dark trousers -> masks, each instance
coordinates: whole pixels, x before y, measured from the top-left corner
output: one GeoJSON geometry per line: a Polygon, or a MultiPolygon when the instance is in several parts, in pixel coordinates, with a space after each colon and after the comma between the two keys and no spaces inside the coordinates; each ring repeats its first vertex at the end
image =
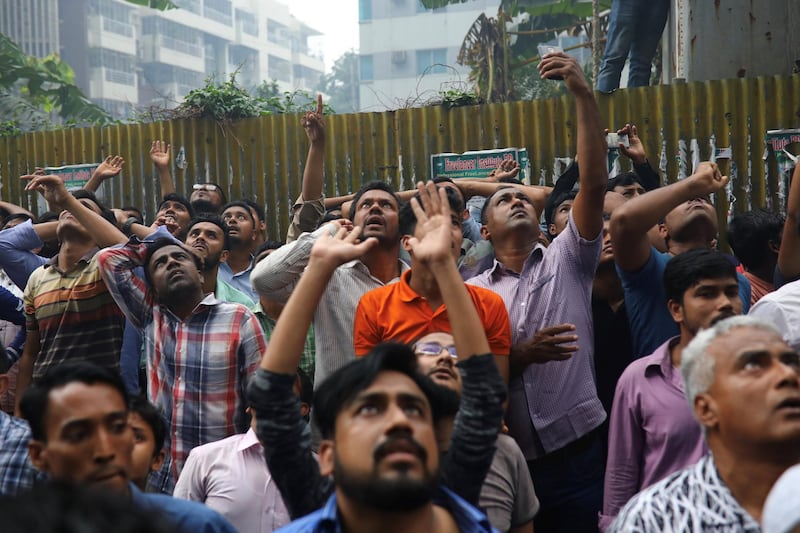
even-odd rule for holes
{"type": "Polygon", "coordinates": [[[534,520],[534,528],[537,533],[598,533],[598,514],[602,507],[602,496],[604,476],[604,462],[601,439],[598,431],[594,430],[585,436],[561,449],[528,463],[535,490],[541,505],[540,509],[534,520]]]}

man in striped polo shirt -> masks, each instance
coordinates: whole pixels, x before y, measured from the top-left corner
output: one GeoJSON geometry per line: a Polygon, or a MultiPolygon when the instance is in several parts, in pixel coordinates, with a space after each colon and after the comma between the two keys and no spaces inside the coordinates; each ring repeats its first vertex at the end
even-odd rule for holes
{"type": "Polygon", "coordinates": [[[39,190],[53,209],[63,209],[59,215],[57,234],[61,246],[58,255],[45,262],[31,274],[24,292],[25,311],[28,336],[20,363],[16,398],[20,398],[29,384],[40,377],[50,368],[66,361],[84,361],[118,371],[124,321],[124,317],[109,293],[99,272],[96,254],[101,246],[114,244],[122,234],[116,229],[114,215],[97,200],[92,192],[78,190],[74,195],[69,193],[59,176],[24,176],[30,180],[26,190],[39,190]]]}

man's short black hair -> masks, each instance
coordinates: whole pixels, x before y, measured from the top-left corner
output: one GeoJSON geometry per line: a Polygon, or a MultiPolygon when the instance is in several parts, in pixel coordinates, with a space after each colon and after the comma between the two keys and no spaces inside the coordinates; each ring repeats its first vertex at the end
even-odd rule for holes
{"type": "Polygon", "coordinates": [[[89,199],[97,205],[101,212],[101,216],[107,221],[116,227],[117,223],[116,217],[111,210],[106,207],[102,202],[98,200],[95,194],[91,191],[84,189],[80,189],[72,192],[73,197],[77,199],[89,199]]]}
{"type": "Polygon", "coordinates": [[[329,222],[342,219],[343,215],[340,207],[336,207],[338,208],[328,210],[323,216],[317,225],[317,229],[323,226],[329,222]]]}
{"type": "Polygon", "coordinates": [[[395,371],[408,376],[420,389],[430,404],[434,423],[438,421],[442,412],[439,388],[428,377],[418,373],[417,356],[409,346],[396,343],[382,343],[374,347],[367,356],[355,360],[336,371],[316,388],[313,405],[314,417],[323,438],[330,439],[334,436],[336,419],[339,413],[349,405],[361,392],[369,387],[382,372],[395,371]]]}
{"type": "Polygon", "coordinates": [[[577,190],[569,190],[561,193],[554,197],[553,201],[545,211],[545,223],[550,224],[554,224],[554,219],[560,205],[566,201],[573,200],[577,197],[577,190]]]}
{"type": "Polygon", "coordinates": [[[628,186],[636,184],[641,186],[643,189],[645,187],[640,178],[635,172],[625,172],[616,175],[608,180],[607,187],[607,191],[613,191],[616,186],[628,186]]]}
{"type": "Polygon", "coordinates": [[[392,186],[382,181],[375,180],[362,185],[356,193],[352,201],[349,212],[349,219],[352,221],[358,208],[358,204],[362,196],[367,192],[373,190],[381,190],[387,192],[395,199],[398,208],[398,210],[403,203],[392,186]]]}
{"type": "Polygon", "coordinates": [[[217,226],[222,230],[223,240],[223,250],[230,250],[230,240],[228,232],[228,227],[224,222],[220,216],[212,213],[201,213],[191,220],[187,229],[187,237],[194,225],[203,222],[211,223],[217,226]]]}
{"type": "Polygon", "coordinates": [[[0,498],[0,517],[2,517],[3,533],[32,533],[37,532],[88,533],[110,532],[119,533],[176,533],[175,524],[163,513],[153,512],[153,508],[133,504],[130,497],[117,492],[55,481],[35,485],[31,490],[22,491],[14,497],[0,498]]]}
{"type": "MultiPolygon", "coordinates": [[[[168,237],[158,237],[151,243],[147,244],[145,260],[143,265],[145,274],[146,281],[152,286],[152,280],[150,276],[149,265],[153,254],[160,249],[169,246],[176,246],[180,248],[184,248],[184,244],[168,237]]],[[[203,271],[203,260],[193,252],[187,252],[193,260],[199,271],[203,271]]]]}
{"type": "Polygon", "coordinates": [[[129,205],[130,206],[125,206],[119,209],[122,211],[132,211],[138,213],[138,219],[140,224],[144,224],[144,218],[143,213],[141,209],[135,206],[129,205]]]}
{"type": "Polygon", "coordinates": [[[170,201],[179,203],[183,205],[186,209],[189,214],[190,218],[194,218],[196,215],[195,211],[190,202],[187,198],[183,196],[176,193],[168,193],[162,197],[162,199],[158,205],[157,211],[159,211],[165,202],[170,201]]]}
{"type": "Polygon", "coordinates": [[[33,382],[26,390],[20,402],[20,410],[24,419],[28,421],[32,434],[33,439],[46,442],[46,430],[44,422],[46,415],[51,391],[74,382],[90,385],[101,384],[110,386],[118,391],[128,409],[130,404],[124,383],[119,373],[90,363],[84,363],[67,362],[53,366],[39,379],[33,382]]]}
{"type": "Polygon", "coordinates": [[[265,215],[264,208],[259,204],[252,200],[247,199],[240,200],[248,205],[251,209],[255,211],[259,221],[265,221],[265,215]]]}
{"type": "Polygon", "coordinates": [[[255,228],[256,224],[255,218],[252,213],[250,209],[251,206],[244,201],[238,200],[227,203],[223,206],[220,212],[223,216],[226,210],[232,207],[239,207],[245,210],[250,218],[254,226],[254,230],[259,228],[255,228]]]}
{"type": "Polygon", "coordinates": [[[724,278],[731,278],[738,281],[736,269],[732,262],[719,252],[706,249],[695,249],[677,255],[670,259],[665,268],[663,280],[666,295],[668,299],[682,304],[685,292],[705,279],[718,280],[724,278]]]}
{"type": "Polygon", "coordinates": [[[141,396],[134,396],[130,402],[130,411],[139,415],[142,419],[151,429],[153,433],[155,445],[153,455],[157,455],[163,448],[166,434],[166,425],[158,409],[145,398],[141,396]]]}
{"type": "MultiPolygon", "coordinates": [[[[410,235],[414,233],[417,221],[410,201],[403,204],[400,208],[398,220],[400,235],[410,235]]],[[[449,206],[452,212],[456,214],[460,219],[461,214],[465,209],[463,200],[459,194],[450,187],[445,187],[447,197],[449,206]]],[[[419,202],[419,192],[414,196],[419,202]]]]}
{"type": "Polygon", "coordinates": [[[782,232],[785,220],[783,216],[762,208],[737,215],[729,222],[727,235],[728,241],[737,259],[749,270],[758,268],[768,264],[774,257],[775,253],[770,250],[769,246],[770,242],[777,248],[780,244],[782,232]]]}

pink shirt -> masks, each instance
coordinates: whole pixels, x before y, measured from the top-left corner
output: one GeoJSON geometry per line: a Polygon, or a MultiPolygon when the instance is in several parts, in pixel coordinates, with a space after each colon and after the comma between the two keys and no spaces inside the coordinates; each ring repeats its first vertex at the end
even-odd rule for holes
{"type": "Polygon", "coordinates": [[[658,347],[653,354],[636,360],[627,367],[618,381],[610,417],[608,461],[606,467],[603,508],[599,524],[602,531],[606,530],[624,505],[637,493],[673,473],[697,462],[707,451],[701,427],[693,415],[685,396],[683,381],[679,370],[672,365],[669,348],[678,342],[679,337],[673,337],[658,347]]]}
{"type": "Polygon", "coordinates": [[[199,446],[191,450],[174,490],[174,497],[202,502],[221,514],[241,533],[266,533],[288,524],[291,520],[282,500],[280,493],[267,468],[263,449],[253,430],[249,429],[247,433],[234,435],[219,441],[199,446]]]}

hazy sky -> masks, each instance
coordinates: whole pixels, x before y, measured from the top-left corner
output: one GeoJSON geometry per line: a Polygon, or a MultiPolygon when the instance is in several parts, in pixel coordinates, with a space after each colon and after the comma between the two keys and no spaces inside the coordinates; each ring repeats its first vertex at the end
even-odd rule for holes
{"type": "Polygon", "coordinates": [[[358,0],[292,0],[287,2],[282,0],[290,5],[290,12],[303,22],[325,34],[320,43],[311,43],[316,49],[317,45],[324,54],[326,71],[329,71],[335,60],[348,50],[358,47],[358,0]]]}

